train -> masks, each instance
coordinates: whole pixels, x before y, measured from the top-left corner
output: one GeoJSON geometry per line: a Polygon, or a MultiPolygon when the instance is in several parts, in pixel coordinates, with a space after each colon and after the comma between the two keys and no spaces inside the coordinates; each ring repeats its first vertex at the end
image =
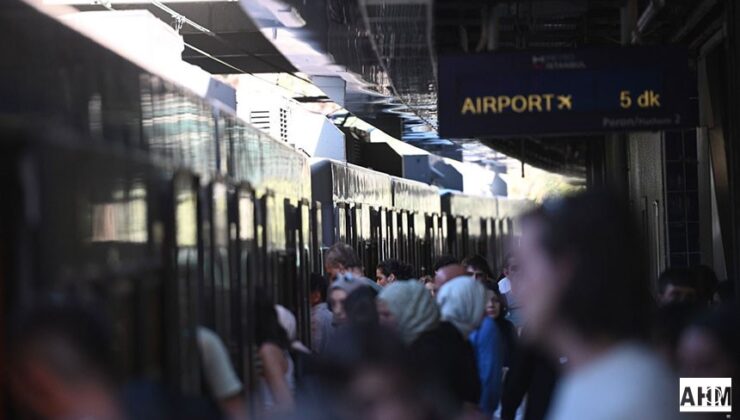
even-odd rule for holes
{"type": "Polygon", "coordinates": [[[515,216],[527,206],[527,201],[474,197],[337,161],[313,158],[245,123],[216,101],[200,97],[163,76],[148,71],[23,2],[5,2],[0,17],[2,38],[9,40],[0,69],[0,197],[0,309],[5,315],[53,298],[103,307],[112,324],[117,363],[124,376],[159,380],[187,394],[204,395],[195,331],[202,324],[220,335],[241,378],[250,390],[255,382],[253,304],[257,287],[268,291],[273,299],[296,313],[300,340],[310,342],[309,280],[311,272],[323,272],[323,250],[338,240],[354,246],[371,278],[377,263],[389,257],[410,262],[418,274],[429,273],[434,259],[442,254],[466,255],[478,253],[499,265],[507,242],[515,235],[515,216]]]}

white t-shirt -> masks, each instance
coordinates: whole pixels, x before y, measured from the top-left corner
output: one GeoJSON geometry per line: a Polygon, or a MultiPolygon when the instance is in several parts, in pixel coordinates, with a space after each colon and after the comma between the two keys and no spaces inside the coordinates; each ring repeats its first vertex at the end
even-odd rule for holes
{"type": "Polygon", "coordinates": [[[678,382],[667,367],[654,355],[644,347],[634,344],[625,344],[617,347],[592,362],[565,376],[556,388],[549,414],[547,420],[576,420],[580,419],[597,420],[665,420],[675,419],[679,416],[678,382]]]}
{"type": "Polygon", "coordinates": [[[224,344],[216,333],[204,327],[197,327],[197,338],[202,364],[204,377],[210,392],[217,399],[224,399],[233,396],[242,391],[242,385],[235,372],[224,344]]]}

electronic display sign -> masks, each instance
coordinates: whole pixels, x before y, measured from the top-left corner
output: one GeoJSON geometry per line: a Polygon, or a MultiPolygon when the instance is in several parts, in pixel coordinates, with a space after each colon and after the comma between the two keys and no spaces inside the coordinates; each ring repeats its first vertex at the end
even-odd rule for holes
{"type": "Polygon", "coordinates": [[[441,137],[455,138],[633,131],[681,129],[695,127],[697,123],[696,78],[689,69],[689,58],[686,48],[671,47],[635,47],[588,49],[551,52],[513,52],[439,56],[438,65],[439,88],[438,103],[439,133],[441,137]]]}

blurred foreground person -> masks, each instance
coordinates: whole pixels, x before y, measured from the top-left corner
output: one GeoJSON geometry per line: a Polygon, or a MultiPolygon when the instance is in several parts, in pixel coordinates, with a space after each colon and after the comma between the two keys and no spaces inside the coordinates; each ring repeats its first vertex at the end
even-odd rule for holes
{"type": "Polygon", "coordinates": [[[699,294],[697,276],[695,271],[689,268],[681,267],[667,268],[659,277],[658,282],[658,301],[659,305],[663,306],[674,303],[688,302],[692,304],[696,302],[699,294]]]}
{"type": "Polygon", "coordinates": [[[256,302],[255,340],[257,345],[258,367],[259,382],[258,387],[258,395],[263,410],[267,412],[278,411],[283,412],[292,410],[294,403],[295,379],[294,375],[295,367],[289,352],[291,347],[286,331],[280,325],[275,307],[263,292],[258,292],[256,302]]]}
{"type": "Polygon", "coordinates": [[[134,419],[138,420],[171,419],[215,419],[222,418],[218,408],[205,398],[185,397],[178,393],[151,382],[135,380],[122,386],[117,382],[112,349],[111,328],[103,315],[71,303],[59,304],[48,304],[32,308],[13,325],[9,342],[9,385],[14,404],[22,418],[69,419],[134,419]]]}
{"type": "Polygon", "coordinates": [[[226,417],[233,419],[241,419],[247,416],[247,407],[243,392],[243,387],[235,371],[227,350],[223,342],[215,332],[200,325],[197,329],[197,340],[203,375],[208,391],[226,417]]]}
{"type": "Polygon", "coordinates": [[[123,419],[127,417],[119,397],[114,375],[109,333],[109,329],[93,315],[78,307],[58,305],[39,308],[28,314],[16,327],[10,340],[10,387],[11,393],[22,412],[27,412],[39,418],[56,419],[123,419]]]}
{"type": "Polygon", "coordinates": [[[330,365],[328,369],[333,382],[332,397],[328,402],[331,407],[321,406],[320,414],[315,418],[336,418],[358,420],[438,420],[454,418],[454,412],[446,411],[444,406],[440,406],[435,394],[428,392],[427,383],[415,368],[417,355],[409,352],[404,346],[402,341],[389,331],[379,326],[369,327],[349,326],[338,335],[336,343],[328,351],[330,365]],[[335,414],[330,417],[324,413],[328,412],[335,414]]]}
{"type": "Polygon", "coordinates": [[[740,315],[736,307],[730,306],[724,306],[715,309],[691,322],[682,335],[679,343],[678,358],[681,375],[687,377],[732,377],[734,386],[740,378],[740,315]]]}
{"type": "MultiPolygon", "coordinates": [[[[729,305],[716,308],[691,322],[682,335],[678,346],[678,361],[681,377],[731,378],[733,386],[737,386],[740,380],[740,313],[735,305],[729,305]]],[[[740,402],[739,394],[735,388],[731,395],[733,412],[737,412],[740,402]]],[[[704,417],[722,419],[730,417],[726,413],[713,413],[714,416],[708,415],[704,417]]]]}
{"type": "Polygon", "coordinates": [[[310,294],[309,298],[311,306],[311,349],[319,355],[325,350],[327,344],[330,340],[334,330],[332,323],[333,316],[326,301],[327,286],[323,276],[316,273],[311,273],[310,282],[310,294]]]}
{"type": "Polygon", "coordinates": [[[539,208],[524,216],[522,220],[523,233],[519,250],[521,269],[518,277],[528,338],[538,342],[555,357],[566,357],[565,374],[557,386],[548,417],[553,420],[588,419],[674,419],[678,414],[677,384],[665,364],[641,343],[650,324],[651,302],[647,279],[643,274],[633,229],[620,202],[602,194],[586,193],[570,197],[547,201],[539,208]]]}
{"type": "Polygon", "coordinates": [[[351,274],[357,277],[364,277],[362,264],[356,253],[352,247],[342,242],[337,242],[328,249],[324,258],[325,271],[330,282],[335,281],[339,275],[351,274]]]}

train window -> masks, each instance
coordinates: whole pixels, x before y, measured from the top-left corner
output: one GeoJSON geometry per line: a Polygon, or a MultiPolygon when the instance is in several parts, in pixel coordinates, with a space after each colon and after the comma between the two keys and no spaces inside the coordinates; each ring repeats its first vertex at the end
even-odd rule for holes
{"type": "Polygon", "coordinates": [[[200,263],[198,252],[198,203],[197,180],[190,174],[181,173],[176,176],[173,183],[175,248],[174,277],[167,288],[175,298],[165,300],[172,306],[168,307],[168,318],[174,318],[176,327],[168,332],[167,348],[168,372],[184,392],[196,392],[200,389],[199,362],[195,338],[195,328],[197,324],[197,304],[200,263]]]}
{"type": "Polygon", "coordinates": [[[211,186],[211,215],[212,219],[211,226],[212,241],[211,256],[211,282],[213,286],[214,312],[215,330],[229,346],[228,338],[231,334],[231,307],[230,303],[231,287],[229,256],[229,228],[228,205],[228,188],[223,182],[213,182],[211,186]]]}
{"type": "Polygon", "coordinates": [[[346,217],[346,211],[343,203],[338,203],[336,210],[336,220],[335,222],[336,230],[335,234],[338,241],[347,243],[347,237],[346,228],[347,224],[346,217]]]}
{"type": "Polygon", "coordinates": [[[255,242],[255,204],[253,192],[247,187],[242,187],[238,190],[237,203],[237,220],[239,232],[237,244],[238,256],[236,271],[236,280],[234,284],[235,320],[234,334],[238,344],[238,352],[241,356],[234,360],[236,366],[239,370],[245,383],[250,384],[254,376],[245,360],[251,360],[251,348],[249,344],[254,342],[249,320],[251,316],[247,309],[253,307],[250,303],[250,281],[254,276],[255,267],[253,262],[255,242]]]}

